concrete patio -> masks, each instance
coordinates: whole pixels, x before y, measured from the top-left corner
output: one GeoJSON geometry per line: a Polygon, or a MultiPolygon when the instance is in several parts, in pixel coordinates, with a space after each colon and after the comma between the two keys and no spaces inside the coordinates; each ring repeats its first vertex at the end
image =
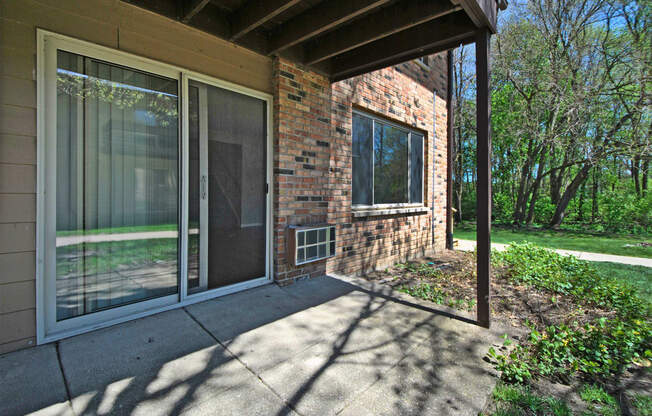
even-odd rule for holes
{"type": "Polygon", "coordinates": [[[156,315],[42,346],[0,356],[0,415],[37,413],[53,415],[122,414],[315,415],[336,414],[357,416],[411,414],[436,415],[475,415],[482,409],[497,380],[495,372],[483,358],[490,346],[499,341],[497,330],[490,331],[431,309],[429,304],[360,279],[325,277],[281,287],[270,285],[156,315]]]}

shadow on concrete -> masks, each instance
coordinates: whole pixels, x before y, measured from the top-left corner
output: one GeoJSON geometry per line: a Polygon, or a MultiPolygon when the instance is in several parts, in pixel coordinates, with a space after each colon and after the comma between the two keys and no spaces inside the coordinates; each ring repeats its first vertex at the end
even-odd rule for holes
{"type": "MultiPolygon", "coordinates": [[[[56,373],[52,383],[64,383],[67,397],[50,399],[16,402],[0,390],[0,414],[22,414],[37,411],[53,414],[234,414],[242,415],[345,414],[351,415],[378,414],[478,414],[495,384],[495,373],[483,358],[489,346],[498,339],[496,334],[471,324],[467,318],[451,319],[450,313],[439,311],[394,291],[390,287],[361,280],[323,277],[282,288],[270,285],[156,315],[60,341],[56,346],[49,345],[19,352],[26,367],[43,365],[31,361],[30,355],[56,348],[56,354],[41,358],[49,361],[58,357],[63,381],[56,381],[56,373]]],[[[41,397],[32,382],[13,373],[2,384],[9,382],[26,397],[41,397]]],[[[10,354],[0,357],[0,370],[8,363],[19,365],[10,354]]]]}

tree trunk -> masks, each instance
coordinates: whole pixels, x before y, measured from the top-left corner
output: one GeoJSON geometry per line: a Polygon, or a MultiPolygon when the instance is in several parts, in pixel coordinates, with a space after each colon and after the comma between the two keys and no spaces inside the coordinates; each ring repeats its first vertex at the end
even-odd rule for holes
{"type": "MultiPolygon", "coordinates": [[[[464,180],[464,154],[462,132],[461,128],[458,124],[457,131],[456,154],[455,176],[456,182],[455,181],[456,207],[457,211],[455,215],[458,223],[462,223],[462,203],[464,180]]],[[[460,113],[458,109],[457,115],[460,113]]]]}
{"type": "Polygon", "coordinates": [[[631,161],[631,171],[635,189],[636,194],[639,198],[641,195],[640,183],[639,176],[639,172],[640,158],[639,156],[635,156],[631,161]]]}
{"type": "Polygon", "coordinates": [[[533,161],[533,153],[534,141],[530,138],[526,155],[527,155],[527,159],[521,168],[516,204],[514,208],[513,219],[514,225],[520,225],[523,221],[525,214],[525,210],[529,193],[527,189],[532,174],[531,169],[533,161]]]}
{"type": "MultiPolygon", "coordinates": [[[[550,178],[550,194],[551,200],[554,205],[558,205],[561,194],[561,189],[563,184],[563,180],[566,169],[562,167],[551,173],[550,178]]],[[[568,161],[569,153],[565,151],[564,156],[562,161],[561,166],[565,166],[568,161]]],[[[554,150],[551,150],[551,155],[552,153],[554,158],[554,150]]]]}
{"type": "Polygon", "coordinates": [[[532,186],[532,195],[531,197],[526,220],[526,224],[529,226],[533,224],[534,218],[534,212],[535,206],[538,196],[539,191],[543,177],[542,176],[546,159],[547,154],[546,150],[542,150],[538,163],[537,171],[537,175],[535,180],[532,186]]]}
{"type": "Polygon", "coordinates": [[[649,161],[649,158],[646,158],[643,163],[641,173],[641,187],[642,193],[643,195],[647,194],[648,186],[649,161]]]}
{"type": "Polygon", "coordinates": [[[575,176],[560,198],[550,224],[551,228],[558,228],[561,224],[565,216],[565,211],[568,205],[577,192],[580,186],[586,179],[593,165],[587,162],[582,167],[575,176]]]}
{"type": "Polygon", "coordinates": [[[583,214],[583,210],[585,193],[586,181],[584,181],[581,186],[579,194],[578,213],[578,222],[582,223],[584,221],[583,214]]]}
{"type": "Polygon", "coordinates": [[[592,198],[592,207],[591,222],[594,223],[599,214],[598,210],[598,201],[597,197],[598,197],[599,184],[597,174],[597,165],[593,170],[592,198]]]}
{"type": "Polygon", "coordinates": [[[521,170],[517,196],[516,203],[514,208],[513,219],[513,225],[519,225],[522,223],[523,219],[522,213],[523,211],[522,207],[525,203],[526,198],[527,198],[525,190],[526,186],[527,178],[528,163],[525,163],[521,170]]]}

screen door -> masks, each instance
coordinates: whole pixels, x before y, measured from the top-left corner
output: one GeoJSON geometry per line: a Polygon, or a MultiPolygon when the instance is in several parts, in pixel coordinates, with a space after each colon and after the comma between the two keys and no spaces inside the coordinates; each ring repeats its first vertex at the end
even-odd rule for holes
{"type": "Polygon", "coordinates": [[[188,206],[188,293],[192,294],[266,276],[266,210],[267,203],[266,102],[260,99],[196,81],[190,80],[188,86],[189,167],[188,206]]]}

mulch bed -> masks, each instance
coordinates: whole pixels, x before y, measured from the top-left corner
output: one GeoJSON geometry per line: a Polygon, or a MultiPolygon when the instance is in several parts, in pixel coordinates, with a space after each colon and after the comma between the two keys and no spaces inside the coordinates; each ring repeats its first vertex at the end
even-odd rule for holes
{"type": "MultiPolygon", "coordinates": [[[[518,284],[508,279],[509,270],[502,268],[495,268],[492,272],[491,288],[492,292],[491,305],[492,320],[501,327],[514,329],[509,333],[517,339],[530,332],[525,323],[529,322],[541,330],[550,325],[568,324],[575,322],[582,324],[604,317],[614,317],[615,312],[585,305],[580,305],[570,297],[518,284]]],[[[433,257],[424,257],[402,264],[398,264],[384,270],[367,273],[364,278],[386,284],[398,289],[428,283],[438,288],[450,299],[474,300],[476,296],[476,262],[474,253],[446,250],[433,257]]],[[[533,382],[533,388],[541,393],[564,398],[574,411],[579,413],[585,409],[585,404],[579,399],[578,386],[582,385],[580,380],[571,380],[565,385],[543,379],[533,382]]],[[[646,389],[651,386],[651,372],[645,369],[641,371],[627,372],[620,378],[620,386],[611,386],[609,390],[619,397],[622,407],[627,408],[627,398],[623,396],[624,391],[631,392],[637,389],[627,385],[633,383],[640,387],[642,382],[646,389]]],[[[475,315],[477,309],[474,304],[464,311],[475,315]]]]}
{"type": "MultiPolygon", "coordinates": [[[[503,269],[493,269],[491,285],[491,305],[492,319],[514,327],[523,327],[526,319],[542,328],[552,325],[565,324],[572,322],[585,323],[599,318],[613,316],[614,312],[595,308],[578,306],[570,297],[551,293],[511,282],[507,277],[508,270],[503,269]]],[[[476,265],[474,253],[446,250],[433,257],[423,257],[405,264],[413,267],[395,265],[385,270],[368,273],[364,278],[387,284],[397,289],[401,287],[429,283],[441,289],[449,298],[471,300],[476,299],[476,265]],[[418,270],[424,270],[422,264],[439,271],[441,273],[418,273],[418,270]]],[[[473,314],[477,311],[474,305],[466,311],[473,314]]]]}

